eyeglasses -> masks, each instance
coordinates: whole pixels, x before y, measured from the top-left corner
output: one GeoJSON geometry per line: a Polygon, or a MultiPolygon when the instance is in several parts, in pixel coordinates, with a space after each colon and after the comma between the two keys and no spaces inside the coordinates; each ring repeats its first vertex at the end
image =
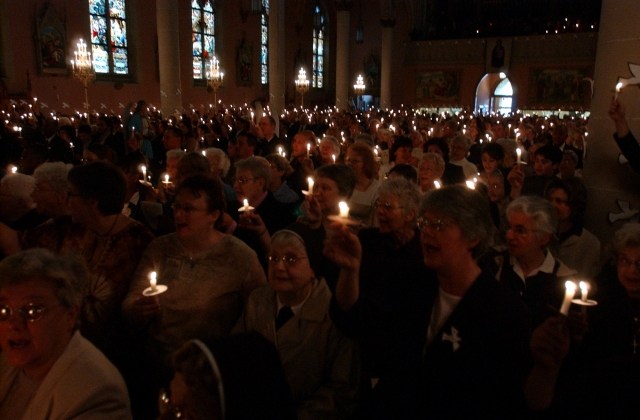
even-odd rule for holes
{"type": "Polygon", "coordinates": [[[9,321],[12,317],[14,313],[18,315],[21,320],[32,323],[38,320],[47,312],[56,307],[62,305],[57,305],[47,308],[45,306],[32,303],[29,303],[18,309],[14,309],[8,306],[0,306],[0,322],[5,322],[9,321]]]}
{"type": "Polygon", "coordinates": [[[203,211],[205,212],[209,210],[205,209],[198,209],[194,207],[174,202],[171,206],[172,209],[174,213],[180,211],[182,211],[189,215],[195,212],[199,211],[203,211]]]}
{"type": "Polygon", "coordinates": [[[377,199],[375,203],[375,205],[379,208],[381,208],[386,211],[390,211],[398,209],[403,208],[402,206],[394,206],[392,203],[388,202],[383,202],[379,199],[377,199]]]}
{"type": "Polygon", "coordinates": [[[248,182],[249,181],[256,179],[254,178],[235,178],[233,179],[234,183],[236,182],[240,185],[242,185],[248,182]]]}
{"type": "Polygon", "coordinates": [[[271,264],[276,265],[279,261],[283,261],[286,266],[293,266],[297,264],[300,260],[308,258],[306,257],[299,257],[292,253],[288,253],[280,256],[269,254],[266,257],[270,265],[271,264]]]}
{"type": "Polygon", "coordinates": [[[514,227],[509,226],[506,228],[506,232],[511,231],[516,235],[522,237],[526,236],[529,233],[534,233],[539,231],[535,230],[526,229],[524,226],[518,225],[514,227]]]}
{"type": "Polygon", "coordinates": [[[623,268],[625,269],[629,269],[633,266],[636,270],[640,272],[640,260],[632,261],[628,260],[626,257],[622,255],[618,257],[618,265],[623,268]]]}
{"type": "Polygon", "coordinates": [[[450,225],[450,222],[439,219],[430,220],[426,218],[422,217],[417,219],[417,226],[419,230],[423,230],[430,226],[437,231],[441,231],[450,225]]]}

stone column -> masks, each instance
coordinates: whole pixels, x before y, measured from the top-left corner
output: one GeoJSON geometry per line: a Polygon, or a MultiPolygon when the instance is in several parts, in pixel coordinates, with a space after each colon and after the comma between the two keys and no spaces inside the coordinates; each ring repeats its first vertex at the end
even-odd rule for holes
{"type": "Polygon", "coordinates": [[[383,28],[382,32],[381,53],[380,91],[380,109],[388,109],[391,105],[391,73],[393,32],[396,22],[396,20],[392,18],[381,19],[381,24],[383,28]]]}
{"type": "MultiPolygon", "coordinates": [[[[627,164],[620,164],[619,159],[620,151],[613,139],[614,125],[608,116],[608,109],[618,77],[629,78],[634,77],[628,66],[629,62],[640,63],[640,27],[637,23],[640,19],[640,10],[637,0],[602,0],[602,6],[594,75],[594,85],[595,93],[591,103],[587,156],[585,160],[583,178],[588,191],[587,228],[605,243],[609,241],[614,231],[624,223],[638,217],[637,213],[640,208],[640,175],[632,171],[627,164]]],[[[640,138],[640,94],[637,86],[628,86],[622,90],[618,98],[626,107],[626,113],[630,128],[636,138],[640,138]]]]}
{"type": "Polygon", "coordinates": [[[348,110],[349,87],[350,83],[349,76],[349,53],[350,33],[349,29],[350,17],[350,10],[353,3],[349,1],[336,1],[337,14],[336,61],[336,105],[339,111],[348,110]]]}
{"type": "Polygon", "coordinates": [[[159,57],[159,68],[161,99],[161,109],[165,117],[173,115],[176,109],[182,112],[182,95],[181,90],[180,67],[179,31],[178,16],[178,0],[156,0],[157,16],[157,26],[159,57]]]}
{"type": "Polygon", "coordinates": [[[285,55],[285,0],[271,0],[269,14],[269,55],[268,59],[269,69],[269,102],[271,114],[276,121],[276,133],[279,133],[279,115],[285,107],[285,66],[286,62],[285,55]]]}

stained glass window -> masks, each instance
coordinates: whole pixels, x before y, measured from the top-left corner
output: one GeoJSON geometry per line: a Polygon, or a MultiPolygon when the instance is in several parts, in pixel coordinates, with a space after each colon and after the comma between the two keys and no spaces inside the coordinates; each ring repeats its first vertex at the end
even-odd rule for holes
{"type": "Polygon", "coordinates": [[[269,0],[262,0],[261,28],[261,83],[264,85],[268,84],[268,31],[269,9],[269,0]]]}
{"type": "Polygon", "coordinates": [[[129,74],[127,30],[126,0],[89,0],[92,54],[96,73],[125,75],[129,74]]]}
{"type": "Polygon", "coordinates": [[[316,6],[314,16],[313,39],[312,88],[323,88],[324,63],[324,52],[325,30],[325,18],[321,11],[319,6],[316,6]]]}
{"type": "Polygon", "coordinates": [[[191,4],[192,12],[191,16],[192,32],[193,78],[206,80],[206,73],[210,65],[211,58],[215,53],[215,14],[210,0],[192,0],[191,4]]]}

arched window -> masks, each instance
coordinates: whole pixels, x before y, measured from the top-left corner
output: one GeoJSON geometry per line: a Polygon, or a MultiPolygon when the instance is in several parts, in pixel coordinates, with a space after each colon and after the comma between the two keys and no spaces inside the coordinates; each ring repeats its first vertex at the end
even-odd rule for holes
{"type": "Polygon", "coordinates": [[[325,30],[325,19],[320,9],[319,5],[316,5],[314,14],[313,39],[313,58],[312,81],[312,88],[323,88],[324,63],[324,43],[326,31],[325,30]]]}
{"type": "Polygon", "coordinates": [[[513,90],[512,86],[508,78],[503,78],[494,90],[493,97],[493,109],[499,113],[504,114],[512,112],[513,90]]]}
{"type": "Polygon", "coordinates": [[[268,84],[268,32],[269,10],[269,0],[262,0],[261,27],[261,83],[264,85],[268,84]]]}
{"type": "Polygon", "coordinates": [[[91,39],[93,58],[96,73],[100,74],[129,75],[127,19],[126,10],[126,0],[89,0],[90,25],[91,29],[91,39]]]}
{"type": "Polygon", "coordinates": [[[192,12],[191,20],[192,24],[193,68],[193,78],[197,80],[206,80],[206,76],[207,66],[210,65],[210,59],[215,53],[215,14],[210,0],[192,0],[191,4],[192,12]]]}

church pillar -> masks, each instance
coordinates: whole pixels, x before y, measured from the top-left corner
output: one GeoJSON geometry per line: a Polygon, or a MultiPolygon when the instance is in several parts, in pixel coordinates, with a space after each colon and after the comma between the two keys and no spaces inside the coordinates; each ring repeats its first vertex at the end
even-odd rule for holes
{"type": "MultiPolygon", "coordinates": [[[[640,9],[636,0],[603,0],[602,5],[594,74],[594,95],[591,102],[587,154],[585,161],[583,177],[588,193],[587,228],[602,240],[608,242],[614,230],[637,215],[640,205],[640,191],[638,187],[640,176],[631,170],[628,164],[620,163],[619,158],[620,151],[613,138],[615,127],[608,115],[608,110],[618,77],[629,78],[634,77],[628,66],[628,62],[640,64],[640,27],[637,23],[640,19],[640,9]]],[[[617,97],[626,107],[626,114],[632,133],[640,139],[640,94],[637,86],[626,86],[617,97]]]]}
{"type": "Polygon", "coordinates": [[[380,109],[388,109],[391,105],[391,73],[392,51],[393,32],[396,22],[396,20],[392,18],[381,19],[381,24],[383,28],[382,32],[381,53],[380,92],[380,109]]]}
{"type": "Polygon", "coordinates": [[[350,37],[349,28],[351,1],[336,0],[337,16],[337,21],[336,70],[336,105],[339,111],[348,110],[349,86],[349,47],[350,37]]]}
{"type": "Polygon", "coordinates": [[[271,114],[276,121],[276,133],[279,134],[279,116],[285,108],[285,13],[285,0],[271,0],[269,12],[269,71],[269,103],[271,114]]]}
{"type": "Polygon", "coordinates": [[[179,30],[178,17],[178,0],[156,0],[158,37],[159,63],[160,88],[161,92],[161,109],[165,117],[173,115],[176,109],[182,111],[182,100],[180,72],[179,30]]]}

